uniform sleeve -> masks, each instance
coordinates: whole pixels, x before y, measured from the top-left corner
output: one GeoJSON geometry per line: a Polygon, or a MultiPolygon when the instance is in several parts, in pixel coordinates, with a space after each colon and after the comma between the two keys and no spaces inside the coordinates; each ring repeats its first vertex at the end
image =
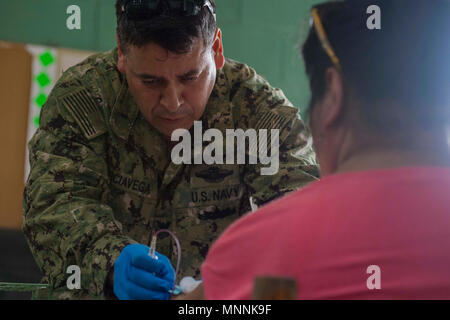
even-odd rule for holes
{"type": "MultiPolygon", "coordinates": [[[[270,164],[264,165],[259,162],[255,165],[249,164],[245,166],[244,175],[244,181],[247,187],[251,203],[258,207],[288,193],[296,190],[317,179],[319,175],[318,167],[312,147],[312,140],[311,135],[298,114],[298,109],[291,104],[280,89],[272,88],[268,82],[258,75],[250,67],[243,67],[241,71],[241,83],[233,97],[233,105],[240,105],[240,127],[254,128],[258,133],[260,129],[265,129],[269,138],[273,129],[279,132],[278,153],[274,150],[270,150],[270,138],[267,139],[268,150],[267,155],[273,155],[278,158],[279,165],[274,175],[262,175],[261,168],[268,168],[270,164]]],[[[253,148],[253,152],[259,152],[259,148],[253,148]]]]}
{"type": "Polygon", "coordinates": [[[120,223],[115,220],[112,209],[106,204],[109,196],[108,173],[105,152],[105,134],[91,140],[87,138],[79,123],[61,102],[60,95],[62,88],[55,88],[41,111],[40,127],[29,143],[30,159],[30,172],[24,192],[23,203],[23,224],[22,228],[36,262],[44,275],[44,281],[50,283],[51,291],[59,292],[55,298],[78,298],[83,297],[104,298],[104,288],[106,277],[123,248],[127,245],[136,242],[122,234],[120,223]],[[81,290],[66,291],[66,283],[69,276],[66,272],[69,265],[78,265],[81,270],[81,290]]]}
{"type": "Polygon", "coordinates": [[[309,142],[303,138],[305,133],[303,124],[300,119],[296,118],[291,120],[289,125],[284,128],[284,132],[280,132],[279,147],[278,166],[276,174],[270,175],[261,175],[261,168],[268,168],[270,164],[266,165],[257,164],[252,166],[250,165],[246,166],[245,178],[244,178],[250,194],[252,203],[258,207],[286,194],[299,189],[309,183],[318,179],[318,167],[315,161],[315,157],[309,142]]]}

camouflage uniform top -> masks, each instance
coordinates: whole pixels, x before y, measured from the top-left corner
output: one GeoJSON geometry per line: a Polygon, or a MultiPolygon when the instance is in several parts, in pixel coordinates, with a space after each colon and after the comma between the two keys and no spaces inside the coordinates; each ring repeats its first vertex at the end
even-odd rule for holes
{"type": "MultiPolygon", "coordinates": [[[[262,165],[176,165],[171,162],[168,142],[143,117],[129,92],[126,80],[117,69],[117,48],[107,53],[94,55],[66,71],[58,81],[41,112],[40,127],[29,144],[31,171],[24,191],[23,210],[24,217],[23,230],[38,265],[44,274],[43,281],[51,284],[51,290],[37,297],[42,298],[105,298],[104,284],[107,275],[124,246],[136,242],[148,245],[154,232],[160,229],[171,229],[181,241],[182,253],[179,279],[186,275],[199,276],[199,268],[211,244],[224,229],[240,216],[250,210],[249,196],[260,205],[304,185],[314,179],[316,168],[313,154],[306,138],[303,122],[298,118],[297,111],[279,89],[274,89],[248,66],[229,60],[217,74],[216,83],[202,117],[203,129],[216,128],[225,133],[225,129],[280,128],[280,165],[278,174],[271,176],[261,176],[259,170],[262,165]],[[67,275],[66,270],[69,265],[78,265],[81,269],[81,290],[66,290],[67,275]]],[[[170,257],[175,266],[176,260],[171,239],[162,233],[158,238],[157,251],[170,257]]]]}

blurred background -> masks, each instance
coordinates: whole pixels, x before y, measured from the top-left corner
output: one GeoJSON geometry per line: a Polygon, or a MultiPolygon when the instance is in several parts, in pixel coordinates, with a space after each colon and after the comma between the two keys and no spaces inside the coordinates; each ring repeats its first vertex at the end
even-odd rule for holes
{"type": "MultiPolygon", "coordinates": [[[[28,158],[26,144],[39,126],[39,112],[53,86],[64,70],[81,61],[92,53],[110,50],[115,47],[115,0],[0,0],[0,108],[1,112],[0,123],[0,215],[0,282],[38,283],[42,275],[37,267],[20,230],[22,222],[22,193],[28,173],[28,158]],[[66,22],[71,15],[65,12],[70,5],[77,5],[81,10],[81,30],[68,30],[66,22]]],[[[309,25],[309,11],[312,5],[324,1],[314,0],[216,0],[218,25],[223,30],[223,36],[225,56],[249,65],[276,87],[282,88],[287,97],[298,107],[302,116],[309,99],[309,90],[298,48],[305,38],[309,25]]],[[[31,293],[0,292],[0,299],[30,299],[31,293]]]]}

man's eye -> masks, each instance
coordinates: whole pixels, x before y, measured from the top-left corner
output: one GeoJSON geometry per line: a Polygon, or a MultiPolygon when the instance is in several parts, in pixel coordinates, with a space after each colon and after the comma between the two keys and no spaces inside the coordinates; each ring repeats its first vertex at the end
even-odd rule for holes
{"type": "Polygon", "coordinates": [[[146,81],[142,81],[144,85],[148,86],[155,85],[158,83],[158,80],[144,80],[146,81]]]}
{"type": "Polygon", "coordinates": [[[194,81],[198,79],[198,77],[188,77],[181,79],[185,82],[194,81]]]}

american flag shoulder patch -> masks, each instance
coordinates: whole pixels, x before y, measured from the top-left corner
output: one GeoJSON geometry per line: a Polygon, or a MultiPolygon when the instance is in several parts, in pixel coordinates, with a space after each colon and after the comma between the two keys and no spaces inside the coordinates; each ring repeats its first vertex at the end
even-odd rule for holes
{"type": "Polygon", "coordinates": [[[256,123],[255,128],[256,130],[261,129],[279,129],[281,130],[287,123],[290,119],[287,119],[283,117],[278,114],[268,111],[270,112],[264,112],[260,114],[256,123]]]}
{"type": "Polygon", "coordinates": [[[72,92],[61,99],[62,103],[72,115],[84,134],[89,140],[99,136],[106,132],[106,127],[100,108],[95,101],[90,95],[85,88],[72,92]]]}

